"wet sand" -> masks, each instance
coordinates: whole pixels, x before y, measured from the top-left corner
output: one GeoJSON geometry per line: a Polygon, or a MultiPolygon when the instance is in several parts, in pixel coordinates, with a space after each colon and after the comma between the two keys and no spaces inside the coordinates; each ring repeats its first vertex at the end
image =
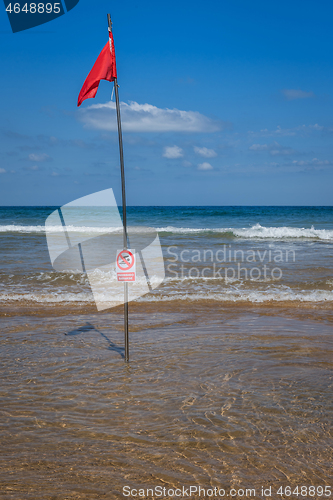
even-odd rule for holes
{"type": "Polygon", "coordinates": [[[333,383],[332,342],[333,313],[327,306],[300,307],[243,305],[185,304],[130,304],[130,365],[125,365],[123,358],[122,308],[101,315],[83,306],[75,315],[67,308],[19,309],[10,303],[1,312],[1,454],[3,461],[1,476],[1,499],[104,499],[123,498],[122,489],[126,484],[132,488],[175,487],[199,485],[205,488],[256,488],[256,498],[266,498],[261,493],[261,486],[273,488],[272,498],[281,498],[276,492],[280,486],[326,486],[332,479],[332,387],[333,383]]]}

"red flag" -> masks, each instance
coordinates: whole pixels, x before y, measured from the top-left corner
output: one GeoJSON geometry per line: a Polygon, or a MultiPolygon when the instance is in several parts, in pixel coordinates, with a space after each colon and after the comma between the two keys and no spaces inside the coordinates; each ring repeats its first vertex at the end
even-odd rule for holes
{"type": "Polygon", "coordinates": [[[109,31],[109,40],[101,52],[88,76],[85,81],[79,95],[77,106],[80,106],[85,99],[95,97],[99,86],[100,80],[114,81],[117,77],[115,53],[113,36],[111,31],[109,31]]]}

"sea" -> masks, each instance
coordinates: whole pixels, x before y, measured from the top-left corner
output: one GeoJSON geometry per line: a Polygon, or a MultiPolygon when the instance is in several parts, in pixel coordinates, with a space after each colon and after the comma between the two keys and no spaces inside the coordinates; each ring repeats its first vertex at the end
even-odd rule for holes
{"type": "MultiPolygon", "coordinates": [[[[285,302],[297,304],[301,302],[316,303],[333,303],[333,207],[128,207],[128,225],[134,228],[146,227],[158,233],[163,253],[165,277],[160,285],[137,299],[141,301],[184,301],[247,302],[254,303],[285,302]]],[[[56,305],[94,303],[94,299],[87,276],[81,269],[69,269],[64,272],[53,269],[47,245],[45,222],[48,217],[57,207],[1,207],[0,212],[0,301],[28,305],[52,304],[56,305]]],[[[92,237],[107,233],[116,229],[107,227],[107,211],[91,207],[90,211],[85,210],[77,226],[70,226],[71,234],[86,232],[92,237]]],[[[109,271],[104,272],[96,266],[95,281],[103,283],[109,271]]],[[[107,285],[102,292],[106,301],[109,291],[107,285]]],[[[55,224],[54,233],[60,230],[55,224]]],[[[52,225],[47,228],[52,233],[52,225]]],[[[149,278],[154,282],[154,275],[149,278]]]]}
{"type": "Polygon", "coordinates": [[[319,499],[332,497],[333,443],[333,207],[128,207],[129,244],[136,252],[143,233],[147,244],[155,242],[154,253],[141,248],[150,288],[144,287],[143,275],[138,277],[136,295],[131,297],[133,283],[129,283],[129,363],[124,360],[124,307],[109,300],[115,281],[115,269],[99,257],[99,241],[108,243],[112,235],[121,243],[121,229],[102,207],[61,209],[67,233],[61,220],[59,207],[1,207],[0,212],[0,444],[0,498],[6,500],[41,500],[196,499],[319,499]],[[80,242],[84,262],[63,258],[73,241],[80,242]],[[157,267],[151,266],[155,251],[163,256],[157,267]],[[86,260],[86,250],[91,248],[94,266],[86,260]]]}

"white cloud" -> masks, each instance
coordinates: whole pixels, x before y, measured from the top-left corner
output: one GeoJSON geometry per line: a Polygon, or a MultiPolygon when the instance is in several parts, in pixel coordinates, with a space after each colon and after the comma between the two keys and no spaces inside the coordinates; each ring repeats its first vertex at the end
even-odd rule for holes
{"type": "Polygon", "coordinates": [[[194,149],[195,153],[203,157],[208,158],[216,157],[217,155],[217,154],[213,149],[209,149],[205,147],[199,148],[201,147],[194,147],[194,149]]]}
{"type": "Polygon", "coordinates": [[[294,136],[299,135],[303,136],[311,134],[313,131],[322,132],[327,132],[331,133],[333,130],[333,128],[325,127],[318,124],[311,125],[303,125],[288,129],[288,128],[284,129],[279,125],[275,130],[261,129],[259,132],[249,131],[248,134],[254,137],[261,137],[280,136],[278,137],[287,136],[294,136]]]}
{"type": "Polygon", "coordinates": [[[286,100],[290,100],[301,99],[311,98],[315,96],[313,92],[309,92],[303,91],[299,89],[284,89],[280,91],[284,96],[286,100]]]}
{"type": "Polygon", "coordinates": [[[172,146],[166,147],[164,149],[163,157],[165,157],[171,159],[175,159],[183,157],[183,150],[179,147],[175,145],[176,146],[172,146]]]}
{"type": "Polygon", "coordinates": [[[186,167],[191,167],[192,165],[192,163],[187,160],[184,160],[182,163],[183,166],[186,167]]]}
{"type": "Polygon", "coordinates": [[[269,131],[268,129],[264,129],[260,130],[260,135],[267,136],[271,136],[276,135],[281,137],[282,136],[294,136],[296,135],[299,128],[289,129],[282,129],[281,126],[278,125],[276,129],[277,130],[269,131]]]}
{"type": "Polygon", "coordinates": [[[256,151],[268,150],[269,148],[270,147],[266,144],[254,144],[248,148],[251,150],[256,151]]]}
{"type": "MultiPolygon", "coordinates": [[[[309,128],[311,128],[315,130],[321,131],[324,130],[324,126],[320,126],[319,124],[313,124],[315,125],[310,125],[309,128]]],[[[328,130],[332,131],[332,130],[330,127],[328,130]]]]}
{"type": "Polygon", "coordinates": [[[281,148],[271,150],[270,153],[273,156],[286,156],[293,155],[297,153],[294,149],[290,148],[286,148],[280,147],[281,148]]]}
{"type": "Polygon", "coordinates": [[[269,151],[269,152],[272,156],[285,155],[292,155],[297,153],[296,151],[291,148],[287,147],[285,147],[281,145],[275,141],[271,144],[254,144],[248,148],[252,151],[269,151]]]}
{"type": "Polygon", "coordinates": [[[320,160],[316,158],[311,159],[313,160],[301,160],[299,161],[295,160],[292,162],[294,165],[301,166],[330,166],[333,164],[332,161],[326,160],[320,160]]]}
{"type": "Polygon", "coordinates": [[[213,168],[213,167],[210,163],[206,162],[202,163],[198,165],[198,170],[212,170],[213,168]]]}
{"type": "Polygon", "coordinates": [[[6,170],[4,168],[0,168],[0,174],[6,173],[6,170]]]}
{"type": "Polygon", "coordinates": [[[37,162],[41,162],[48,161],[50,159],[49,155],[45,154],[30,154],[29,156],[29,160],[32,161],[37,162]]]}
{"type": "MultiPolygon", "coordinates": [[[[211,119],[195,111],[186,111],[175,109],[161,108],[148,104],[141,104],[131,101],[128,103],[121,102],[121,111],[122,127],[124,131],[129,132],[215,132],[223,128],[223,122],[211,119]]],[[[116,112],[116,107],[115,103],[110,101],[104,104],[95,104],[78,111],[78,118],[88,127],[102,130],[113,131],[117,131],[116,112]]]]}

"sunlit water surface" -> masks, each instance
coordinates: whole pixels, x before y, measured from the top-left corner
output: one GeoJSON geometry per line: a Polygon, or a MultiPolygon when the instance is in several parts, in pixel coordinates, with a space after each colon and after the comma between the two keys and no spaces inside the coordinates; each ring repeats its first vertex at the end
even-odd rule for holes
{"type": "Polygon", "coordinates": [[[126,484],[132,488],[162,486],[172,487],[200,485],[207,488],[214,485],[225,488],[255,488],[259,499],[261,486],[277,488],[282,485],[329,485],[332,471],[332,325],[326,322],[240,312],[219,314],[213,309],[202,313],[152,312],[130,314],[131,336],[131,360],[128,366],[123,359],[122,315],[117,313],[45,318],[39,317],[1,318],[1,454],[3,458],[1,477],[1,499],[104,499],[123,498],[122,489],[126,484]]]}

